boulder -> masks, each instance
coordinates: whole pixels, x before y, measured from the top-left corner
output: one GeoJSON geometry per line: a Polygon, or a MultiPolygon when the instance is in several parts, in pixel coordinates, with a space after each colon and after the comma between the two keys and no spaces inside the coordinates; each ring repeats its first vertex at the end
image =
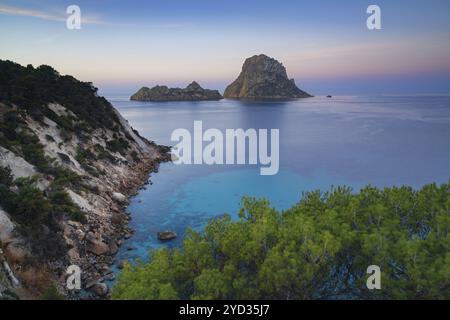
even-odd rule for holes
{"type": "Polygon", "coordinates": [[[14,178],[35,176],[36,172],[34,166],[29,163],[22,158],[17,156],[12,152],[5,148],[0,145],[0,166],[5,167],[9,167],[14,178]]]}
{"type": "Polygon", "coordinates": [[[112,199],[122,204],[126,203],[127,201],[127,197],[121,193],[117,192],[113,192],[115,193],[112,193],[112,199]]]}
{"type": "Polygon", "coordinates": [[[80,258],[79,254],[77,250],[73,248],[72,247],[69,251],[68,249],[68,253],[67,253],[69,257],[71,262],[76,262],[80,260],[80,258]]]}
{"type": "Polygon", "coordinates": [[[109,273],[107,274],[103,277],[104,281],[112,281],[116,279],[116,277],[114,273],[109,273]]]}
{"type": "Polygon", "coordinates": [[[240,74],[238,78],[225,89],[224,98],[237,99],[270,99],[275,100],[280,99],[304,98],[311,97],[308,93],[299,89],[296,85],[294,79],[289,79],[287,75],[286,68],[278,61],[263,54],[247,58],[240,74]]]}
{"type": "Polygon", "coordinates": [[[94,285],[90,287],[90,290],[98,296],[100,297],[104,297],[108,294],[109,290],[106,284],[102,283],[98,282],[100,283],[95,283],[94,285]]]}
{"type": "Polygon", "coordinates": [[[99,256],[102,255],[104,255],[110,252],[110,249],[108,245],[102,241],[98,240],[90,240],[87,245],[87,250],[92,253],[99,256]]]}

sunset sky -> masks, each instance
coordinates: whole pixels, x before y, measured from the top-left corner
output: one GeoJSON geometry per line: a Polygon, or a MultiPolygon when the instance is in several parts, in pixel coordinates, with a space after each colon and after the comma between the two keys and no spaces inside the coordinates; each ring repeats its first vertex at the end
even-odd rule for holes
{"type": "Polygon", "coordinates": [[[0,0],[0,59],[8,59],[23,64],[50,64],[63,74],[71,74],[83,81],[91,81],[105,93],[129,93],[143,85],[167,84],[173,86],[185,86],[194,79],[204,86],[222,90],[238,76],[244,59],[255,54],[264,53],[281,61],[287,68],[289,76],[295,78],[299,87],[314,94],[357,94],[450,93],[450,0],[337,1],[333,0],[317,1],[214,0],[178,1],[52,1],[0,0]],[[76,4],[81,8],[83,22],[81,30],[68,30],[65,23],[67,5],[76,4]],[[367,8],[371,4],[378,4],[382,11],[382,30],[369,31],[366,26],[367,8]]]}

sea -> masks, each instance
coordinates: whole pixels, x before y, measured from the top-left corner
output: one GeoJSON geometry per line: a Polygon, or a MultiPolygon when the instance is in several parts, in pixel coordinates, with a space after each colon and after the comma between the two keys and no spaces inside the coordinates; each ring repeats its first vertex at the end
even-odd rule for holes
{"type": "MultiPolygon", "coordinates": [[[[264,176],[260,174],[260,165],[197,165],[162,163],[157,173],[152,173],[148,180],[152,183],[142,189],[131,201],[128,210],[132,218],[130,225],[135,231],[132,237],[124,242],[116,258],[117,264],[126,261],[148,260],[150,250],[165,247],[179,247],[187,228],[201,231],[210,219],[226,214],[237,220],[243,195],[267,199],[273,207],[281,211],[289,208],[297,203],[305,192],[317,190],[327,191],[336,186],[349,186],[356,192],[364,186],[371,185],[380,188],[407,185],[417,189],[429,183],[448,183],[450,178],[450,96],[419,95],[415,96],[399,95],[318,97],[282,102],[266,101],[262,102],[229,100],[194,102],[138,102],[129,100],[129,96],[109,95],[105,96],[141,135],[159,144],[173,146],[179,142],[170,140],[173,131],[181,128],[193,132],[194,121],[202,121],[203,129],[214,128],[223,132],[227,129],[279,129],[279,170],[276,175],[264,176]],[[162,242],[157,239],[157,231],[173,230],[179,235],[174,241],[162,242]]],[[[116,264],[114,271],[119,272],[116,264]]]]}

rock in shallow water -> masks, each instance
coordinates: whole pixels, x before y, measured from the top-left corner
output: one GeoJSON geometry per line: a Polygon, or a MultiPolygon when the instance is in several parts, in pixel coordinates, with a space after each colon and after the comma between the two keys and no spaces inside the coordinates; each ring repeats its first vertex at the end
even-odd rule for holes
{"type": "Polygon", "coordinates": [[[96,283],[89,289],[93,292],[98,296],[101,297],[105,297],[108,293],[109,290],[106,284],[102,283],[96,283]]]}
{"type": "Polygon", "coordinates": [[[171,231],[161,231],[163,232],[158,232],[157,235],[158,239],[161,240],[165,241],[174,239],[178,236],[177,235],[175,232],[171,231]]]}

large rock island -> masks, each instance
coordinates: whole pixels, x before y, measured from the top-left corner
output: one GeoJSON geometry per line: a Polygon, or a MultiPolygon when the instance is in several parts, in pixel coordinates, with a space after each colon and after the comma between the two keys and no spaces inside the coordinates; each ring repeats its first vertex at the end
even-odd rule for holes
{"type": "Polygon", "coordinates": [[[287,75],[286,68],[278,61],[263,54],[247,58],[238,78],[231,84],[227,87],[224,93],[224,98],[237,99],[282,99],[305,98],[312,96],[296,86],[294,79],[289,79],[287,75]]]}
{"type": "Polygon", "coordinates": [[[137,92],[131,96],[131,100],[144,101],[191,101],[214,100],[219,100],[223,99],[222,95],[216,90],[203,89],[198,83],[194,81],[185,88],[184,89],[178,88],[169,88],[166,86],[156,86],[152,88],[144,87],[137,92]]]}

